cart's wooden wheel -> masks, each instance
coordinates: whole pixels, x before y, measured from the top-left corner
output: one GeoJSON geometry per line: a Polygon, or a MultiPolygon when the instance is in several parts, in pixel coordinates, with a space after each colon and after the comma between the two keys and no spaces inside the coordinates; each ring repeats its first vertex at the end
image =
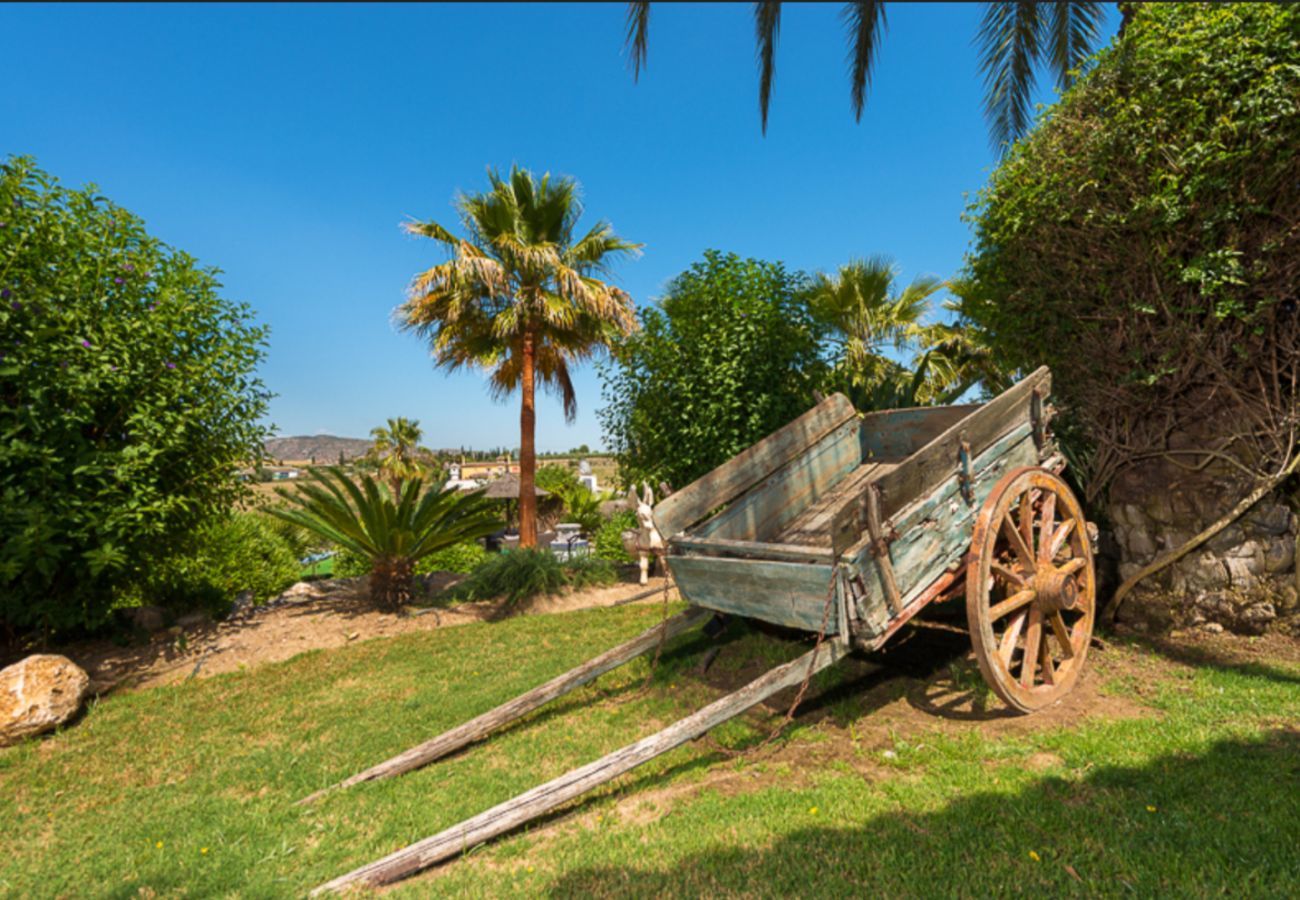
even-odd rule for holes
{"type": "Polygon", "coordinates": [[[985,680],[1005,703],[1022,712],[1031,712],[1061,699],[1077,681],[1088,650],[1095,617],[1095,572],[1087,525],[1081,507],[1066,484],[1052,472],[1039,468],[1022,468],[1011,471],[996,484],[976,519],[967,576],[967,616],[975,654],[985,680]]]}

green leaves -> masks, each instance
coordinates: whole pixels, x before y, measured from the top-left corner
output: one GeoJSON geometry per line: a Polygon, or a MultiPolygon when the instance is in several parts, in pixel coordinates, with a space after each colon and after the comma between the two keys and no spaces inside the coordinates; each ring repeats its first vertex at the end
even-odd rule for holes
{"type": "Polygon", "coordinates": [[[407,583],[395,585],[376,577],[371,584],[377,600],[394,605],[393,590],[402,598],[409,594],[409,577],[415,563],[426,556],[450,546],[483,537],[503,527],[495,505],[479,492],[463,493],[453,490],[425,489],[421,478],[406,480],[396,495],[367,474],[357,483],[336,467],[311,470],[311,481],[301,484],[296,492],[276,489],[288,506],[269,510],[272,515],[301,527],[369,561],[375,573],[396,567],[405,573],[407,583]]]}
{"type": "Polygon", "coordinates": [[[820,327],[804,298],[805,277],[786,271],[782,265],[709,250],[703,259],[671,282],[659,308],[649,307],[641,312],[642,329],[615,350],[611,364],[601,368],[605,407],[600,413],[603,427],[618,457],[624,481],[685,485],[812,406],[812,392],[828,369],[820,357],[820,327]]]}
{"type": "Polygon", "coordinates": [[[0,621],[14,628],[90,626],[171,552],[175,537],[190,534],[241,496],[234,470],[258,457],[266,430],[259,423],[270,397],[254,374],[265,350],[266,329],[254,324],[250,307],[221,298],[217,272],[150,236],[139,219],[88,188],[70,191],[26,158],[14,156],[0,166],[0,472],[0,621]]]}
{"type": "Polygon", "coordinates": [[[1172,434],[1221,413],[1220,433],[1261,442],[1251,464],[1277,459],[1274,448],[1292,446],[1286,431],[1299,416],[1295,386],[1300,354],[1294,259],[1300,258],[1300,232],[1293,226],[1300,199],[1300,15],[1294,6],[1274,4],[1138,4],[1118,44],[1102,53],[1030,135],[1013,148],[967,213],[975,232],[961,310],[992,341],[995,354],[1007,367],[1028,370],[1045,363],[1054,369],[1054,392],[1079,433],[1104,445],[1090,462],[1094,493],[1132,456],[1153,456],[1170,447],[1172,434]]]}

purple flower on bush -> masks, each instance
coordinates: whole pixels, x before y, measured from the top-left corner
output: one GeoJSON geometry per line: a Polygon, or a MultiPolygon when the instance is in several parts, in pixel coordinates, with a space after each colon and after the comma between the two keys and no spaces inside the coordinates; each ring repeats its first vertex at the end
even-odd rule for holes
{"type": "Polygon", "coordinates": [[[114,365],[110,365],[109,367],[110,371],[116,371],[117,367],[114,365]]]}
{"type": "Polygon", "coordinates": [[[120,285],[124,283],[124,279],[119,276],[113,279],[114,283],[120,285]]]}
{"type": "Polygon", "coordinates": [[[122,264],[122,269],[128,272],[133,271],[134,267],[132,263],[128,262],[122,264]]]}
{"type": "Polygon", "coordinates": [[[11,291],[7,288],[3,288],[5,289],[0,289],[0,299],[7,299],[11,295],[11,291]]]}
{"type": "Polygon", "coordinates": [[[83,339],[82,344],[83,347],[89,349],[92,347],[91,342],[88,340],[83,339]]]}
{"type": "Polygon", "coordinates": [[[6,222],[0,222],[0,228],[6,228],[8,223],[6,222]]]}
{"type": "Polygon", "coordinates": [[[174,362],[168,361],[165,366],[169,369],[175,369],[175,366],[176,367],[174,362]]]}

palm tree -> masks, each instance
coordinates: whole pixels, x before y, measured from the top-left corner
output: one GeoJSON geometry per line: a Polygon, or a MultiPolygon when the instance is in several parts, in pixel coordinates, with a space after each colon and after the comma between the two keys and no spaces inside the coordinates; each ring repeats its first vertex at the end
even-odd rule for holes
{"type": "Polygon", "coordinates": [[[874,257],[864,260],[853,260],[833,275],[819,273],[811,284],[808,300],[812,312],[830,331],[829,343],[835,354],[835,365],[839,375],[850,387],[868,390],[890,377],[898,365],[886,354],[891,350],[897,353],[928,344],[934,327],[922,322],[930,307],[930,298],[944,286],[941,280],[926,276],[917,278],[898,293],[893,288],[897,268],[885,258],[874,257]]]}
{"type": "Polygon", "coordinates": [[[370,595],[377,604],[398,612],[411,597],[414,567],[419,560],[446,547],[493,533],[503,525],[493,503],[477,493],[432,489],[425,491],[421,478],[407,479],[395,493],[366,475],[356,484],[337,467],[311,470],[313,482],[302,483],[293,494],[280,487],[276,492],[291,505],[267,510],[277,518],[306,529],[370,561],[370,595]]]}
{"type": "Polygon", "coordinates": [[[411,222],[407,231],[434,239],[448,250],[450,259],[418,275],[398,315],[404,326],[429,339],[437,365],[450,370],[473,366],[487,371],[493,397],[502,398],[520,389],[520,546],[536,545],[535,446],[535,390],[538,384],[560,395],[568,421],[576,415],[576,397],[568,369],[636,328],[631,299],[624,291],[595,277],[606,275],[613,260],[635,253],[641,245],[622,240],[604,220],[576,239],[575,230],[583,209],[575,179],[536,176],[515,166],[506,179],[489,169],[490,191],[460,196],[455,203],[466,235],[463,239],[436,222],[411,222]]]}
{"type": "Polygon", "coordinates": [[[430,453],[419,446],[422,435],[418,420],[410,420],[403,417],[387,419],[387,427],[374,427],[369,434],[373,442],[367,456],[388,480],[393,495],[398,496],[403,481],[427,474],[430,453]]]}
{"type": "MultiPolygon", "coordinates": [[[[994,146],[1002,150],[1026,132],[1031,122],[1030,96],[1038,67],[1046,65],[1061,88],[1070,85],[1073,75],[1095,49],[1100,32],[1102,2],[1032,2],[987,2],[977,37],[986,89],[985,106],[994,146]]],[[[872,69],[886,25],[885,3],[878,0],[862,0],[845,4],[842,15],[848,36],[851,101],[856,120],[861,121],[872,69]]],[[[759,100],[762,132],[766,132],[782,4],[779,0],[761,0],[754,5],[759,76],[759,100]]],[[[646,63],[650,0],[629,2],[627,42],[636,79],[646,63]]],[[[1131,3],[1118,3],[1122,15],[1121,32],[1131,16],[1131,3]]]]}

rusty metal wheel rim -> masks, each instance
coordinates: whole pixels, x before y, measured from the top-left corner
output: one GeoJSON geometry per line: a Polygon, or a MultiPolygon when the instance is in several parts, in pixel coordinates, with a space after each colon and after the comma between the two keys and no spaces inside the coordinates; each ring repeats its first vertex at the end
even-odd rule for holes
{"type": "Polygon", "coordinates": [[[1042,468],[1020,468],[1007,473],[993,489],[977,517],[972,542],[972,555],[967,571],[967,615],[974,650],[984,678],[998,696],[1017,711],[1031,712],[1056,702],[1074,686],[1084,665],[1095,619],[1096,593],[1092,550],[1082,509],[1063,479],[1042,468]]]}

